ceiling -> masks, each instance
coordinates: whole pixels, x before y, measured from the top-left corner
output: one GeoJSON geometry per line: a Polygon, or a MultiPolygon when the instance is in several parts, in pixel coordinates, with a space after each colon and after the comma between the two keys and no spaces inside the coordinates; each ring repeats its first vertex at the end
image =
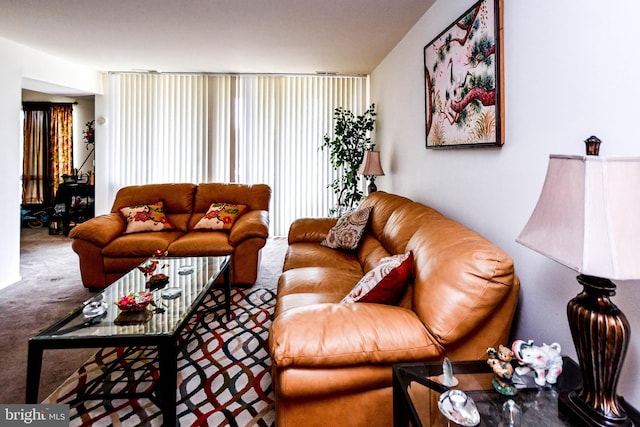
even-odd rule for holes
{"type": "Polygon", "coordinates": [[[376,67],[436,0],[121,0],[0,0],[0,36],[70,61],[106,71],[210,72],[215,73],[313,73],[368,74],[376,67]]]}

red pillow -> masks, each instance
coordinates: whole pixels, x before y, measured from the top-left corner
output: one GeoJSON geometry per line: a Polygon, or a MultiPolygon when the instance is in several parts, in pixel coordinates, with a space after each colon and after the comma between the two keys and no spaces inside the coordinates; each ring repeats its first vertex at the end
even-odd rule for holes
{"type": "Polygon", "coordinates": [[[413,268],[413,260],[411,251],[406,253],[382,258],[377,266],[365,274],[348,295],[343,298],[341,302],[346,303],[361,302],[365,302],[387,304],[395,304],[401,297],[405,289],[413,268]]]}

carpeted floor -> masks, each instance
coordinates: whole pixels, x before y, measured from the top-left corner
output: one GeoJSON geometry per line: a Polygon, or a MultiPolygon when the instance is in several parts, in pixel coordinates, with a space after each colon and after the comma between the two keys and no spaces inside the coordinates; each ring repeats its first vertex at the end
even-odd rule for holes
{"type": "MultiPolygon", "coordinates": [[[[92,295],[80,282],[77,257],[70,248],[70,241],[63,236],[49,236],[45,229],[33,230],[24,229],[21,252],[21,270],[24,280],[0,291],[0,349],[3,355],[0,372],[0,380],[5,386],[0,389],[0,403],[24,403],[24,392],[27,346],[28,338],[63,315],[92,295]]],[[[45,352],[39,401],[48,396],[91,357],[96,350],[54,350],[45,352]]],[[[262,252],[262,260],[257,283],[250,290],[274,290],[281,270],[286,243],[286,238],[271,238],[262,252]]],[[[234,301],[249,300],[248,295],[263,295],[271,292],[249,292],[238,289],[234,294],[234,301]]],[[[183,416],[191,411],[186,403],[181,410],[183,416]]],[[[219,341],[221,334],[214,332],[215,339],[219,341]]]]}

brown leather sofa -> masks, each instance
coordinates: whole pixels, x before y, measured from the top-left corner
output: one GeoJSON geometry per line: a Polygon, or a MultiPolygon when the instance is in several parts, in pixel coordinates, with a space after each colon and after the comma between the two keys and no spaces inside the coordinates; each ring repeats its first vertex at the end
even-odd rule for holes
{"type": "Polygon", "coordinates": [[[404,362],[440,362],[446,356],[453,360],[485,359],[487,347],[507,343],[520,286],[511,258],[483,237],[432,209],[403,197],[383,192],[374,192],[360,206],[373,206],[367,229],[357,250],[352,252],[330,249],[319,244],[337,220],[328,218],[300,219],[292,224],[288,237],[289,245],[278,287],[276,308],[270,332],[269,344],[276,403],[276,423],[279,427],[306,426],[392,426],[392,364],[404,362]],[[340,302],[366,272],[374,268],[382,257],[409,252],[413,253],[413,276],[398,306],[358,302],[346,305],[340,302]]]}
{"type": "Polygon", "coordinates": [[[72,248],[79,256],[81,275],[84,286],[90,288],[104,288],[154,254],[155,250],[166,249],[169,256],[186,256],[231,255],[231,282],[238,285],[252,285],[256,280],[259,262],[260,249],[265,245],[268,235],[270,188],[263,184],[252,185],[217,183],[192,184],[181,183],[177,184],[155,184],[123,187],[117,193],[110,213],[93,218],[74,227],[68,235],[73,239],[72,248]],[[167,220],[174,226],[171,230],[142,232],[125,234],[126,221],[119,208],[144,204],[152,204],[163,200],[167,220]],[[220,202],[247,205],[248,211],[238,218],[230,230],[201,231],[192,229],[214,202],[220,202]]]}

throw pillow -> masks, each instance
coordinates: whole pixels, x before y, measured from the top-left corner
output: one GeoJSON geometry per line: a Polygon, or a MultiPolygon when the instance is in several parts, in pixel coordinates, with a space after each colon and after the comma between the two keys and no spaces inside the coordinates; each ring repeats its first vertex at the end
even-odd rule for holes
{"type": "Polygon", "coordinates": [[[142,205],[121,208],[120,211],[127,221],[127,227],[124,233],[131,233],[149,231],[160,231],[173,228],[167,219],[165,213],[163,202],[161,201],[154,204],[142,205]]]}
{"type": "Polygon", "coordinates": [[[348,295],[343,298],[342,303],[365,302],[385,304],[396,304],[401,298],[413,269],[413,259],[411,251],[406,253],[382,258],[377,266],[365,274],[348,295]]]}
{"type": "Polygon", "coordinates": [[[220,203],[213,203],[203,217],[198,221],[194,227],[194,229],[212,230],[227,230],[231,229],[236,220],[247,211],[247,205],[220,203]]]}
{"type": "Polygon", "coordinates": [[[335,249],[355,250],[358,246],[368,222],[372,207],[358,209],[350,214],[346,214],[339,218],[335,226],[331,228],[325,238],[320,245],[335,249]]]}

